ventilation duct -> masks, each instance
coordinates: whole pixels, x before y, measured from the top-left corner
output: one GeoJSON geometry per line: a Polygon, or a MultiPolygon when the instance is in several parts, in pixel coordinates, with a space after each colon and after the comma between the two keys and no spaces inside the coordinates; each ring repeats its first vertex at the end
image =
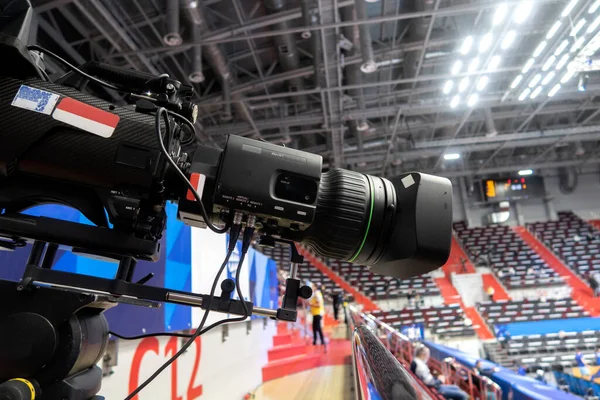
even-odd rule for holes
{"type": "MultiPolygon", "coordinates": [[[[422,41],[426,38],[432,16],[427,17],[421,17],[413,20],[410,27],[410,31],[411,41],[417,42],[422,41]]],[[[406,78],[410,78],[415,77],[421,52],[421,50],[416,50],[414,51],[407,52],[405,58],[406,62],[404,66],[404,74],[406,78]]],[[[415,12],[432,10],[434,7],[434,0],[415,0],[415,12]]]]}
{"type": "Polygon", "coordinates": [[[489,137],[493,137],[497,136],[498,132],[497,132],[491,109],[490,108],[486,108],[482,111],[484,111],[484,118],[486,129],[486,136],[489,137]]]}
{"type": "MultiPolygon", "coordinates": [[[[376,71],[378,67],[374,56],[370,31],[370,25],[366,24],[362,24],[359,26],[360,40],[360,49],[363,62],[360,67],[361,71],[365,73],[372,73],[376,71]]],[[[355,0],[355,8],[357,20],[364,20],[368,19],[366,9],[365,0],[355,0]]]]}
{"type": "Polygon", "coordinates": [[[163,38],[164,43],[168,46],[177,46],[182,44],[182,38],[180,34],[180,21],[179,0],[166,0],[166,18],[167,32],[163,38]]]}
{"type": "Polygon", "coordinates": [[[573,193],[577,187],[578,183],[578,175],[576,169],[572,167],[563,167],[558,169],[559,189],[562,194],[568,195],[573,193]]]}
{"type": "MultiPolygon", "coordinates": [[[[245,103],[242,95],[238,93],[230,94],[224,93],[232,88],[236,84],[232,74],[229,69],[224,54],[216,44],[208,44],[203,47],[203,54],[220,81],[222,87],[224,92],[223,97],[229,96],[230,97],[237,116],[250,124],[252,132],[252,137],[259,138],[260,134],[254,122],[250,111],[245,103]]],[[[191,28],[197,27],[198,34],[205,35],[210,32],[201,5],[197,1],[180,0],[181,9],[189,21],[191,28]]],[[[229,108],[231,103],[227,100],[224,100],[227,102],[223,114],[226,117],[230,112],[229,108]]]]}
{"type": "MultiPolygon", "coordinates": [[[[194,45],[192,48],[192,71],[189,75],[188,78],[191,82],[196,83],[202,83],[205,79],[203,72],[202,61],[202,45],[194,45]]],[[[202,39],[201,30],[199,25],[192,25],[192,39],[194,43],[200,43],[202,39]]]]}

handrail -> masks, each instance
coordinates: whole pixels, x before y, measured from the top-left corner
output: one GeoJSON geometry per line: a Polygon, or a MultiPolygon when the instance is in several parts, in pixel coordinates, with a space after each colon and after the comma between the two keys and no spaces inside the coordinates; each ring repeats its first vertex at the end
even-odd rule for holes
{"type": "MultiPolygon", "coordinates": [[[[440,361],[430,358],[430,364],[431,368],[446,377],[446,383],[456,385],[470,395],[473,399],[477,398],[485,400],[502,400],[502,390],[498,385],[486,376],[477,375],[470,369],[450,358],[440,361]]],[[[379,338],[379,343],[385,348],[401,363],[406,366],[410,366],[414,353],[414,347],[410,339],[389,325],[368,314],[361,313],[351,306],[351,320],[354,327],[369,326],[373,336],[379,338]]],[[[414,382],[420,389],[419,393],[425,395],[429,398],[444,398],[418,382],[414,382]]],[[[370,399],[375,397],[366,397],[362,396],[356,399],[370,399]]],[[[354,376],[359,377],[360,371],[354,376]]],[[[356,388],[360,388],[358,381],[356,388]]],[[[406,369],[402,368],[407,374],[406,369]]],[[[357,394],[361,391],[357,390],[357,394]]]]}

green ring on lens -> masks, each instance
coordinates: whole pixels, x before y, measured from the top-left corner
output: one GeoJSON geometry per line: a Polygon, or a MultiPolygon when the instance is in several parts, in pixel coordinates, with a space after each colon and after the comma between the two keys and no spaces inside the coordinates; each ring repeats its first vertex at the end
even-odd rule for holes
{"type": "Polygon", "coordinates": [[[348,261],[352,262],[353,261],[359,256],[363,248],[367,238],[369,231],[373,213],[374,205],[374,187],[372,181],[367,177],[371,191],[371,200],[369,216],[366,230],[362,241],[357,251],[352,258],[351,257],[348,261]]]}

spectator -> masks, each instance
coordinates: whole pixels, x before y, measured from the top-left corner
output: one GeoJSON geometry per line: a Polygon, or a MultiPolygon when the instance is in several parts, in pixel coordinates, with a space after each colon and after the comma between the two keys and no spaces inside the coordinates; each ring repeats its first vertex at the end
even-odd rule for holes
{"type": "Polygon", "coordinates": [[[516,275],[516,271],[514,267],[512,266],[510,266],[507,271],[509,276],[513,276],[516,275]]]}
{"type": "Polygon", "coordinates": [[[466,264],[466,259],[464,257],[460,257],[461,268],[463,273],[468,273],[468,270],[466,264]]]}
{"type": "Polygon", "coordinates": [[[322,293],[318,290],[318,286],[314,283],[312,285],[313,294],[309,301],[309,304],[313,320],[312,322],[313,336],[313,345],[317,345],[317,337],[320,336],[321,343],[324,347],[326,352],[326,344],[323,333],[322,328],[322,319],[325,312],[324,305],[324,301],[322,293]]]}
{"type": "Polygon", "coordinates": [[[579,371],[582,378],[584,377],[588,377],[590,376],[589,371],[586,360],[585,360],[581,350],[577,350],[576,354],[575,355],[575,360],[579,368],[579,371]]]}
{"type": "Polygon", "coordinates": [[[526,376],[527,374],[527,368],[522,364],[520,364],[517,371],[517,374],[521,376],[526,376]]]}
{"type": "Polygon", "coordinates": [[[407,294],[407,298],[409,307],[415,307],[415,300],[414,300],[416,293],[414,290],[412,290],[407,294]]]}
{"type": "Polygon", "coordinates": [[[500,269],[497,274],[500,279],[503,279],[505,276],[504,270],[502,269],[500,269]]]}
{"type": "Polygon", "coordinates": [[[435,388],[445,399],[462,400],[468,400],[469,396],[456,385],[446,385],[442,383],[445,381],[444,375],[440,375],[436,378],[433,377],[427,364],[429,358],[430,352],[426,346],[422,346],[417,349],[414,360],[415,364],[415,373],[427,386],[435,388]]]}
{"type": "Polygon", "coordinates": [[[558,382],[558,386],[559,390],[566,392],[566,393],[570,393],[570,388],[565,379],[564,378],[560,378],[558,382]]]}
{"type": "Polygon", "coordinates": [[[590,274],[589,274],[587,279],[591,289],[593,290],[593,293],[594,297],[598,297],[598,293],[599,285],[598,281],[590,274]]]}
{"type": "Polygon", "coordinates": [[[544,372],[542,369],[538,369],[536,372],[535,380],[536,380],[542,383],[547,384],[547,382],[544,376],[544,372]]]}
{"type": "Polygon", "coordinates": [[[341,305],[343,301],[343,297],[341,293],[337,292],[333,294],[332,299],[333,305],[334,317],[336,321],[338,320],[339,310],[341,305]]]}
{"type": "MultiPolygon", "coordinates": [[[[484,368],[482,360],[477,360],[472,370],[473,375],[473,382],[476,387],[481,387],[481,382],[479,378],[481,376],[491,377],[493,373],[498,371],[498,368],[494,367],[495,368],[484,368]]],[[[491,390],[486,390],[486,396],[487,400],[495,400],[495,393],[491,390]]]]}
{"type": "Polygon", "coordinates": [[[586,390],[584,397],[585,400],[599,400],[599,397],[594,394],[594,389],[590,387],[586,390]]]}
{"type": "Polygon", "coordinates": [[[415,306],[418,308],[423,306],[424,305],[424,301],[420,294],[418,293],[416,293],[414,298],[415,306]]]}
{"type": "Polygon", "coordinates": [[[491,286],[489,286],[486,291],[487,295],[488,295],[489,301],[494,301],[494,297],[493,297],[495,293],[495,289],[491,286]]]}
{"type": "Polygon", "coordinates": [[[594,375],[593,374],[590,378],[591,381],[595,381],[595,379],[600,378],[600,348],[597,348],[595,353],[595,357],[596,365],[599,367],[594,375]]]}

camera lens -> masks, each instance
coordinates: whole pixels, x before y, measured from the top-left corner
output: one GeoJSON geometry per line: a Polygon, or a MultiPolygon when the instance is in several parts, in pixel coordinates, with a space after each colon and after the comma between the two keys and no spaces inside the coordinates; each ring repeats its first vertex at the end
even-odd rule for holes
{"type": "Polygon", "coordinates": [[[407,173],[389,180],[342,169],[332,169],[322,175],[317,200],[317,207],[314,222],[303,235],[302,242],[320,256],[371,266],[373,272],[402,278],[422,274],[441,266],[449,256],[451,239],[452,205],[452,188],[449,180],[419,173],[407,173]]]}

